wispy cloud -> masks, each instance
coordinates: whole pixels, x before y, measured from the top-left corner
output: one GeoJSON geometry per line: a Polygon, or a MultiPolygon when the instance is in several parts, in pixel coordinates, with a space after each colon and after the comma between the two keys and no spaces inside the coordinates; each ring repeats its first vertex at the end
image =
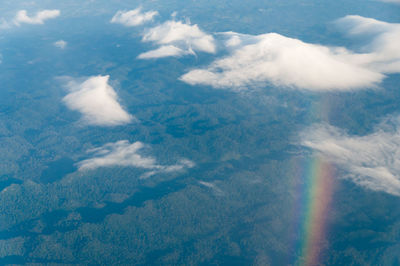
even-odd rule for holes
{"type": "Polygon", "coordinates": [[[225,193],[219,188],[218,187],[218,186],[213,183],[202,181],[197,182],[202,185],[203,186],[204,186],[213,190],[216,195],[221,196],[225,193]]]}
{"type": "Polygon", "coordinates": [[[344,177],[350,179],[357,184],[370,189],[378,191],[383,191],[400,197],[400,118],[393,118],[381,123],[374,133],[364,136],[351,136],[342,130],[325,124],[319,125],[315,125],[302,133],[302,145],[312,149],[345,170],[348,174],[344,177]]]}
{"type": "Polygon", "coordinates": [[[349,90],[374,86],[383,79],[383,75],[367,68],[354,64],[343,59],[341,55],[351,53],[343,48],[335,48],[302,42],[301,40],[290,38],[274,33],[253,36],[230,32],[223,34],[228,38],[225,45],[232,52],[229,56],[215,61],[205,69],[195,69],[182,76],[181,80],[192,85],[201,84],[208,85],[218,88],[224,88],[241,89],[253,86],[264,86],[270,84],[277,86],[290,87],[316,91],[333,90],[349,90]]]}
{"type": "Polygon", "coordinates": [[[90,154],[94,154],[92,158],[79,162],[78,165],[80,171],[87,170],[91,170],[103,167],[112,167],[116,166],[141,168],[148,171],[141,178],[146,178],[155,174],[181,171],[185,169],[193,167],[194,163],[186,159],[182,159],[177,163],[173,165],[162,165],[158,164],[155,158],[143,155],[141,153],[145,146],[142,142],[135,142],[131,144],[126,140],[122,140],[117,142],[105,144],[104,146],[88,151],[90,154]]]}
{"type": "Polygon", "coordinates": [[[67,83],[67,88],[69,89],[70,93],[63,98],[64,103],[72,110],[78,111],[82,113],[84,122],[91,125],[110,126],[122,125],[132,121],[133,117],[125,111],[118,101],[118,97],[114,89],[108,84],[109,76],[93,76],[81,83],[77,82],[73,80],[67,83]]]}
{"type": "Polygon", "coordinates": [[[216,47],[214,39],[211,35],[204,33],[197,25],[193,25],[179,21],[170,20],[165,22],[162,24],[147,30],[142,39],[145,42],[153,42],[161,47],[146,53],[140,54],[138,58],[144,59],[165,57],[172,56],[180,56],[188,54],[195,54],[195,52],[216,53],[216,47]]]}
{"type": "Polygon", "coordinates": [[[187,54],[188,54],[188,51],[184,50],[172,45],[167,45],[157,48],[157,49],[146,52],[139,55],[138,58],[143,59],[160,58],[164,57],[168,57],[172,56],[177,57],[187,54]]]}
{"type": "Polygon", "coordinates": [[[370,18],[360,17],[362,16],[351,15],[337,20],[337,24],[349,37],[362,36],[369,42],[361,48],[361,53],[355,53],[344,55],[344,59],[352,62],[355,64],[370,68],[370,69],[384,73],[400,73],[400,24],[394,23],[389,23],[370,18]]]}
{"type": "Polygon", "coordinates": [[[19,26],[20,25],[24,23],[29,24],[44,24],[45,21],[51,19],[58,17],[60,15],[60,11],[58,10],[43,10],[38,12],[33,16],[29,17],[26,10],[21,10],[19,11],[18,11],[13,21],[15,25],[19,26]]]}
{"type": "Polygon", "coordinates": [[[154,11],[142,12],[141,8],[140,7],[133,10],[127,11],[118,11],[113,17],[110,22],[112,23],[116,23],[121,24],[125,26],[137,26],[153,20],[154,16],[158,15],[158,11],[154,11]]]}
{"type": "Polygon", "coordinates": [[[55,47],[62,49],[65,49],[67,45],[67,42],[63,40],[59,40],[53,43],[55,47]]]}

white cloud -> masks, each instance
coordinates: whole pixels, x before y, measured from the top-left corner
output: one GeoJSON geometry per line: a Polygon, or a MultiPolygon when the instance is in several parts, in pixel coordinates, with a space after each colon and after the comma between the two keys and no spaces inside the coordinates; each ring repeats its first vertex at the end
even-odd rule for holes
{"type": "Polygon", "coordinates": [[[105,144],[104,146],[88,151],[89,153],[94,154],[94,157],[80,162],[78,165],[80,171],[85,170],[91,170],[103,167],[113,167],[115,166],[140,168],[148,170],[141,178],[145,178],[158,173],[177,172],[194,166],[194,163],[186,159],[180,160],[177,164],[171,165],[162,165],[158,164],[155,158],[147,156],[141,155],[140,151],[146,146],[141,142],[130,143],[126,140],[122,140],[117,142],[105,144]]]}
{"type": "Polygon", "coordinates": [[[53,43],[55,47],[62,49],[65,49],[67,45],[67,42],[63,40],[58,40],[60,41],[57,41],[53,43]]]}
{"type": "Polygon", "coordinates": [[[213,190],[217,195],[222,196],[224,194],[222,190],[217,186],[213,183],[203,181],[199,181],[198,183],[204,186],[213,190]]]}
{"type": "Polygon", "coordinates": [[[141,54],[139,58],[145,59],[150,58],[157,58],[171,56],[181,56],[187,54],[194,54],[197,50],[198,52],[215,53],[216,49],[214,37],[201,31],[197,25],[190,25],[190,23],[184,23],[180,21],[176,21],[170,20],[158,26],[149,29],[144,35],[142,40],[145,42],[152,42],[161,46],[155,50],[141,54]]]}
{"type": "Polygon", "coordinates": [[[59,16],[61,11],[57,10],[44,10],[37,12],[35,16],[31,17],[28,16],[26,10],[21,10],[19,11],[18,11],[13,21],[15,25],[19,26],[19,25],[24,23],[29,24],[43,24],[46,20],[55,18],[59,16]]]}
{"type": "Polygon", "coordinates": [[[351,37],[358,36],[362,36],[369,41],[368,44],[363,46],[360,54],[353,54],[345,55],[343,59],[351,61],[356,64],[364,66],[376,71],[384,73],[400,73],[400,24],[394,23],[389,23],[369,18],[353,15],[338,19],[337,24],[351,37]]]}
{"type": "Polygon", "coordinates": [[[345,132],[337,128],[327,125],[317,125],[308,129],[302,133],[302,145],[313,149],[326,159],[332,161],[347,172],[347,177],[357,184],[370,189],[378,191],[383,191],[400,197],[400,117],[383,122],[375,132],[369,135],[363,136],[350,136],[345,132]]]}
{"type": "Polygon", "coordinates": [[[272,33],[255,36],[239,34],[231,32],[224,34],[229,37],[225,44],[231,52],[229,56],[215,61],[205,69],[195,69],[182,76],[181,80],[192,85],[201,84],[208,85],[218,88],[242,89],[251,86],[264,86],[269,83],[276,86],[293,87],[308,90],[320,91],[329,90],[349,90],[374,86],[384,78],[383,74],[344,60],[342,55],[351,53],[343,48],[326,47],[319,45],[306,43],[299,40],[272,33]]]}
{"type": "Polygon", "coordinates": [[[150,11],[142,13],[140,8],[138,8],[133,10],[127,11],[118,11],[113,17],[110,22],[113,23],[118,23],[127,26],[137,26],[153,20],[154,16],[158,15],[158,11],[150,11]]]}
{"type": "Polygon", "coordinates": [[[120,125],[128,123],[132,121],[133,117],[124,110],[118,102],[118,98],[116,93],[112,87],[108,84],[109,76],[94,76],[81,83],[78,83],[74,81],[70,81],[67,85],[67,87],[71,92],[63,98],[64,103],[72,110],[78,111],[82,113],[84,122],[91,125],[112,126],[120,125]]]}
{"type": "Polygon", "coordinates": [[[181,49],[175,46],[171,45],[164,45],[166,46],[162,46],[154,50],[152,50],[148,52],[143,53],[138,56],[138,58],[143,59],[159,58],[173,56],[178,57],[188,53],[187,52],[187,51],[181,49]]]}

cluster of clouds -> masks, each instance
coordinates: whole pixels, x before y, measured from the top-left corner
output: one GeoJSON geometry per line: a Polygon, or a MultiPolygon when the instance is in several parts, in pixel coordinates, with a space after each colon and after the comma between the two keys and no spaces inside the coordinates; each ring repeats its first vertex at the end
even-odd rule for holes
{"type": "MultiPolygon", "coordinates": [[[[191,85],[205,85],[225,89],[241,90],[250,87],[264,87],[268,85],[314,91],[344,91],[377,87],[388,73],[400,73],[400,24],[383,22],[378,20],[352,15],[337,20],[336,25],[350,38],[357,38],[362,37],[368,40],[366,44],[361,46],[358,52],[341,47],[327,46],[305,42],[275,33],[270,33],[258,35],[249,35],[232,32],[218,33],[214,36],[203,31],[196,25],[192,25],[189,21],[185,22],[173,20],[169,20],[159,25],[144,30],[142,41],[156,44],[158,48],[139,54],[138,59],[150,59],[166,57],[178,57],[186,55],[195,55],[197,51],[215,54],[218,46],[228,52],[227,56],[217,59],[206,67],[193,69],[181,76],[180,80],[191,85]]],[[[116,22],[129,26],[142,24],[153,19],[157,12],[153,11],[144,12],[140,8],[130,11],[118,11],[111,21],[116,22]]]]}
{"type": "MultiPolygon", "coordinates": [[[[131,122],[135,118],[125,111],[118,101],[118,97],[114,89],[110,86],[109,81],[110,76],[93,76],[88,78],[81,82],[74,80],[70,80],[66,86],[69,92],[63,99],[66,106],[72,110],[79,111],[82,115],[82,120],[86,125],[101,126],[114,126],[123,125],[131,122]]],[[[177,163],[173,165],[162,165],[158,164],[155,158],[142,155],[141,150],[146,146],[141,142],[135,142],[132,144],[126,140],[122,140],[114,143],[108,143],[101,147],[87,151],[92,157],[78,163],[78,167],[80,171],[87,170],[92,170],[104,167],[113,167],[117,166],[124,167],[132,167],[145,169],[146,173],[141,176],[141,178],[146,178],[156,174],[163,173],[179,172],[185,169],[194,167],[194,163],[186,159],[182,159],[177,163]]]]}
{"type": "MultiPolygon", "coordinates": [[[[400,24],[383,22],[375,19],[352,15],[341,18],[335,22],[337,26],[349,38],[366,41],[356,52],[343,47],[327,46],[305,42],[275,33],[269,33],[256,36],[230,32],[216,34],[222,39],[222,47],[228,52],[227,56],[217,59],[206,67],[194,69],[181,76],[180,80],[191,85],[207,85],[212,87],[239,90],[251,87],[264,87],[270,84],[281,87],[315,91],[344,91],[377,87],[387,74],[400,72],[400,24]]],[[[382,123],[375,133],[365,136],[351,136],[342,130],[325,124],[315,126],[303,132],[301,144],[317,152],[327,160],[331,161],[346,170],[346,177],[363,187],[400,196],[400,117],[394,122],[382,123]],[[394,128],[390,128],[389,124],[395,124],[394,128]]],[[[144,59],[189,55],[198,52],[216,53],[216,39],[211,35],[204,32],[196,25],[171,20],[146,30],[141,41],[157,44],[159,48],[140,54],[137,58],[144,59]]],[[[202,182],[204,186],[214,188],[213,184],[202,182]]],[[[148,165],[156,165],[151,160],[148,165]]]]}
{"type": "Polygon", "coordinates": [[[227,39],[224,44],[229,53],[226,57],[217,59],[205,68],[193,69],[181,77],[182,81],[192,85],[207,85],[216,88],[222,88],[239,90],[251,87],[260,87],[271,84],[277,86],[315,91],[324,91],[331,90],[342,91],[376,87],[385,77],[385,73],[400,73],[400,24],[383,22],[378,20],[352,15],[340,19],[335,23],[350,37],[363,37],[369,41],[366,45],[362,46],[358,52],[351,51],[343,47],[331,47],[308,43],[275,33],[271,33],[254,36],[231,32],[220,34],[227,39]]]}
{"type": "Polygon", "coordinates": [[[301,144],[313,150],[325,159],[335,164],[346,171],[346,177],[361,186],[377,191],[383,191],[393,195],[400,196],[400,117],[387,119],[378,126],[374,133],[364,136],[352,136],[340,129],[324,124],[315,125],[301,133],[301,144]]]}
{"type": "MultiPolygon", "coordinates": [[[[342,91],[376,87],[389,73],[400,73],[400,24],[383,22],[375,19],[352,15],[344,17],[336,21],[336,25],[347,37],[366,41],[357,52],[343,47],[335,47],[309,43],[275,33],[252,35],[229,32],[212,35],[201,30],[198,25],[172,19],[146,29],[143,34],[142,41],[153,44],[157,48],[140,54],[138,59],[148,59],[194,55],[198,52],[215,54],[220,46],[227,52],[227,56],[217,58],[208,66],[193,69],[181,76],[180,80],[191,85],[205,85],[217,88],[239,90],[251,87],[264,87],[270,84],[281,87],[315,91],[324,91],[337,90],[342,91]]],[[[400,196],[400,151],[400,119],[396,119],[396,127],[389,130],[378,129],[375,133],[365,136],[351,136],[339,129],[328,125],[317,125],[303,132],[301,145],[314,150],[329,160],[344,168],[348,173],[347,178],[364,187],[400,196]]],[[[81,82],[70,80],[67,85],[69,92],[63,99],[67,107],[82,114],[82,121],[88,125],[105,126],[115,126],[131,123],[134,118],[120,105],[117,93],[109,84],[109,76],[92,76],[81,82]]],[[[142,168],[147,171],[143,178],[159,173],[174,172],[193,167],[193,162],[184,159],[173,165],[160,165],[154,157],[144,156],[141,152],[145,146],[142,142],[129,143],[126,139],[88,151],[93,157],[77,163],[80,171],[114,166],[142,168]]],[[[153,11],[144,12],[141,8],[127,11],[118,11],[112,18],[110,22],[130,27],[152,22],[159,12],[153,11]]],[[[41,24],[60,15],[60,10],[43,10],[29,16],[26,10],[19,10],[11,22],[2,21],[1,27],[19,26],[23,24],[41,24]]],[[[53,44],[63,50],[68,43],[60,40],[53,44]]],[[[388,124],[382,123],[382,128],[388,128],[388,124]]],[[[398,0],[383,0],[398,3],[398,0]]],[[[211,187],[209,183],[201,183],[206,186],[211,187]]]]}
{"type": "Polygon", "coordinates": [[[60,10],[55,9],[53,10],[44,10],[38,11],[35,15],[29,16],[26,10],[19,10],[11,21],[7,21],[3,19],[2,20],[0,24],[0,29],[10,28],[13,26],[20,26],[23,24],[34,24],[39,25],[44,24],[47,20],[56,18],[61,15],[60,14],[60,10]]]}
{"type": "Polygon", "coordinates": [[[141,178],[146,178],[159,173],[168,173],[181,171],[185,169],[194,167],[194,163],[186,159],[182,159],[177,163],[173,165],[162,165],[158,164],[155,158],[142,155],[141,152],[145,146],[142,142],[135,142],[131,144],[128,140],[123,140],[113,143],[108,143],[98,148],[87,151],[93,155],[92,158],[79,162],[78,167],[79,171],[87,170],[91,170],[103,167],[112,167],[116,166],[141,168],[148,171],[141,178]]]}
{"type": "Polygon", "coordinates": [[[129,123],[133,120],[133,116],[128,113],[124,109],[119,103],[117,94],[113,88],[109,84],[109,75],[104,76],[92,76],[82,82],[78,82],[74,80],[69,81],[66,86],[69,91],[69,93],[62,99],[66,106],[72,110],[79,111],[83,117],[82,119],[84,123],[91,125],[104,126],[115,126],[129,123]]]}
{"type": "MultiPolygon", "coordinates": [[[[377,191],[382,191],[400,197],[400,117],[392,117],[379,124],[373,133],[365,136],[351,136],[343,130],[324,124],[315,125],[302,133],[302,145],[314,150],[326,159],[336,164],[346,172],[346,178],[363,187],[377,191]]],[[[370,71],[380,79],[368,85],[372,85],[391,73],[400,73],[400,24],[383,22],[375,19],[352,15],[336,20],[336,25],[350,38],[354,38],[364,42],[358,52],[353,52],[343,49],[339,50],[338,58],[350,65],[357,66],[370,71]]],[[[374,77],[370,75],[362,78],[374,77]]]]}
{"type": "MultiPolygon", "coordinates": [[[[191,70],[179,79],[191,85],[206,85],[218,88],[226,88],[238,90],[253,86],[262,87],[268,84],[283,87],[315,91],[352,90],[378,86],[388,73],[400,73],[400,24],[383,22],[378,20],[353,15],[344,17],[336,21],[336,25],[350,38],[366,40],[357,52],[341,47],[335,47],[309,43],[275,33],[269,33],[254,36],[232,32],[217,33],[218,40],[189,22],[170,20],[145,30],[141,41],[155,44],[157,48],[138,55],[140,59],[160,58],[172,56],[176,57],[204,52],[215,54],[218,41],[229,55],[217,59],[208,66],[191,70]]],[[[400,121],[394,130],[378,130],[374,133],[366,136],[351,136],[339,129],[325,124],[315,126],[303,132],[301,144],[316,151],[322,156],[345,169],[348,173],[346,177],[367,188],[400,196],[400,151],[400,121]]],[[[69,83],[70,93],[63,99],[67,106],[82,113],[84,121],[89,124],[114,126],[131,122],[132,118],[119,104],[116,93],[108,83],[109,76],[92,77],[81,83],[69,83]]],[[[79,163],[79,171],[113,166],[134,167],[148,170],[145,177],[161,172],[171,172],[193,167],[193,163],[187,160],[183,160],[174,165],[167,166],[158,164],[154,158],[144,156],[139,152],[146,146],[140,142],[130,143],[125,140],[111,143],[90,151],[93,157],[79,163]]],[[[118,11],[112,19],[110,23],[118,23],[129,27],[151,22],[158,13],[154,11],[143,12],[141,8],[128,11],[118,11]]],[[[207,183],[201,183],[206,186],[213,187],[207,183]]]]}
{"type": "Polygon", "coordinates": [[[143,42],[151,42],[160,46],[156,49],[140,54],[137,58],[144,59],[157,58],[173,56],[180,56],[190,54],[195,54],[195,52],[216,53],[216,47],[214,37],[205,33],[196,25],[191,25],[190,22],[185,23],[180,21],[171,20],[165,22],[162,24],[147,30],[142,39],[143,42]]]}
{"type": "MultiPolygon", "coordinates": [[[[178,57],[186,55],[196,55],[196,52],[215,53],[216,51],[216,44],[213,36],[202,31],[196,24],[192,25],[189,20],[185,22],[173,20],[168,20],[161,24],[150,28],[145,31],[143,35],[142,41],[151,43],[158,46],[158,47],[147,52],[142,53],[137,57],[140,59],[150,59],[168,57],[178,57]]],[[[141,8],[128,11],[118,11],[111,20],[111,23],[118,23],[127,26],[137,26],[153,20],[154,17],[159,13],[155,11],[151,11],[143,12],[141,8]]],[[[176,13],[172,16],[175,17],[176,13]]]]}

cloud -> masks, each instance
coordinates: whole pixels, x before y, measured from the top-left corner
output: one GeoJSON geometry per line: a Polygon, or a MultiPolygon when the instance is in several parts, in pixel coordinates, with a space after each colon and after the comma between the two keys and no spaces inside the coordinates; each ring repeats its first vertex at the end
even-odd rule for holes
{"type": "Polygon", "coordinates": [[[158,15],[158,11],[150,11],[142,13],[140,7],[138,8],[133,10],[127,11],[118,11],[113,17],[110,22],[112,23],[116,23],[121,24],[125,26],[137,26],[153,20],[154,16],[158,15]]]}
{"type": "Polygon", "coordinates": [[[116,166],[141,168],[148,171],[141,178],[145,178],[158,173],[165,173],[181,171],[185,169],[193,167],[194,163],[186,159],[180,160],[177,164],[171,165],[162,165],[158,164],[155,158],[143,155],[139,152],[146,146],[141,142],[135,142],[131,144],[126,140],[122,140],[117,142],[105,144],[103,147],[87,151],[95,156],[95,157],[79,162],[78,167],[80,171],[87,170],[91,170],[103,167],[112,167],[116,166]]]}
{"type": "Polygon", "coordinates": [[[384,78],[382,74],[343,59],[343,54],[351,54],[346,49],[330,47],[302,42],[301,40],[286,37],[276,33],[263,34],[257,36],[247,35],[230,32],[224,34],[228,39],[225,43],[226,48],[231,52],[229,56],[215,61],[205,69],[195,69],[182,76],[181,80],[192,85],[202,84],[220,88],[242,89],[251,86],[264,86],[271,83],[276,86],[291,87],[315,91],[338,90],[349,90],[374,86],[384,78]]]}
{"type": "Polygon", "coordinates": [[[213,183],[202,181],[198,181],[198,183],[208,188],[213,190],[217,195],[221,196],[225,193],[213,183]]]}
{"type": "Polygon", "coordinates": [[[46,20],[55,18],[59,16],[61,11],[57,10],[44,10],[37,12],[35,16],[31,17],[28,16],[26,10],[21,10],[19,11],[18,11],[13,21],[15,25],[19,26],[19,25],[24,23],[29,24],[43,24],[46,20]]]}
{"type": "Polygon", "coordinates": [[[302,145],[312,149],[321,155],[326,159],[332,161],[347,172],[346,178],[361,186],[377,191],[383,191],[393,195],[400,196],[400,117],[392,119],[389,119],[379,125],[375,132],[369,135],[363,136],[351,136],[342,130],[328,125],[315,125],[302,133],[302,145]]]}
{"type": "Polygon", "coordinates": [[[188,54],[188,52],[177,47],[172,45],[164,45],[166,46],[162,46],[154,50],[152,50],[148,52],[143,53],[138,56],[138,58],[143,59],[159,58],[173,56],[178,57],[183,55],[188,54]]]}
{"type": "Polygon", "coordinates": [[[400,24],[394,23],[389,23],[369,18],[354,15],[350,15],[336,21],[337,25],[350,37],[362,37],[369,42],[360,49],[362,53],[345,55],[344,59],[382,73],[400,73],[400,24]]]}
{"type": "Polygon", "coordinates": [[[124,110],[119,103],[117,95],[113,88],[108,84],[109,76],[94,76],[81,83],[71,81],[66,85],[70,92],[70,93],[63,98],[63,102],[72,110],[78,111],[82,113],[84,122],[91,125],[110,126],[122,125],[132,121],[133,117],[124,110]]]}
{"type": "Polygon", "coordinates": [[[215,53],[216,49],[214,37],[201,31],[197,25],[190,25],[190,23],[184,23],[180,21],[175,21],[171,20],[150,29],[144,34],[142,41],[147,42],[152,42],[160,46],[159,48],[139,55],[138,58],[146,59],[151,58],[156,58],[172,56],[180,56],[188,54],[195,54],[196,50],[198,52],[215,53]]]}
{"type": "Polygon", "coordinates": [[[60,41],[57,41],[53,43],[55,47],[62,49],[65,49],[67,45],[67,42],[63,40],[58,40],[60,41]]]}

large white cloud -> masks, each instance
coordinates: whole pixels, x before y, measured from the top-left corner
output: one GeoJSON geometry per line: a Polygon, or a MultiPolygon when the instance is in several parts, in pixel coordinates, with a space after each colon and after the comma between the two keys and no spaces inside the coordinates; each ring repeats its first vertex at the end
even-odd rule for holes
{"type": "Polygon", "coordinates": [[[370,189],[378,191],[383,191],[400,197],[400,118],[394,119],[390,119],[381,124],[374,133],[364,136],[351,136],[342,130],[328,125],[317,125],[310,128],[302,133],[302,145],[310,148],[321,154],[325,159],[332,161],[347,172],[347,177],[357,184],[370,189]]]}
{"type": "Polygon", "coordinates": [[[21,10],[19,11],[18,11],[13,21],[15,25],[19,25],[24,23],[29,24],[43,24],[46,20],[55,18],[59,16],[61,11],[57,10],[43,10],[36,13],[35,16],[29,17],[26,10],[21,10]]]}
{"type": "Polygon", "coordinates": [[[67,84],[67,87],[71,92],[63,98],[64,103],[72,110],[78,111],[82,113],[84,122],[91,125],[112,126],[125,124],[132,121],[133,117],[124,110],[119,103],[117,95],[114,89],[108,84],[109,76],[94,76],[89,78],[82,83],[71,81],[67,84]]]}
{"type": "Polygon", "coordinates": [[[369,42],[360,49],[362,53],[345,55],[344,59],[351,61],[356,64],[364,66],[383,73],[400,73],[400,24],[394,23],[389,23],[370,18],[360,17],[362,16],[351,15],[338,20],[337,23],[350,37],[357,37],[361,36],[369,42]]]}
{"type": "Polygon", "coordinates": [[[141,142],[135,142],[131,144],[126,140],[122,140],[117,142],[105,144],[104,146],[88,151],[95,156],[94,157],[80,162],[78,165],[80,171],[85,170],[90,170],[102,167],[112,167],[116,166],[141,168],[148,171],[141,177],[147,177],[159,173],[164,173],[180,171],[194,166],[194,163],[186,159],[180,160],[177,164],[171,165],[162,165],[158,164],[155,158],[142,155],[141,150],[146,146],[141,142]]]}
{"type": "Polygon", "coordinates": [[[179,21],[170,20],[165,22],[162,24],[147,30],[142,39],[145,42],[152,42],[159,45],[160,47],[152,51],[141,54],[139,57],[143,59],[156,58],[171,56],[181,56],[187,54],[194,54],[197,50],[198,52],[215,53],[216,51],[216,47],[214,39],[211,35],[204,33],[197,25],[193,25],[179,21]]]}
{"type": "Polygon", "coordinates": [[[224,58],[218,59],[205,69],[195,69],[182,76],[181,80],[190,84],[204,84],[219,88],[227,88],[240,89],[252,86],[271,84],[278,86],[293,87],[309,90],[348,90],[373,86],[382,80],[384,76],[377,72],[343,59],[343,55],[351,53],[343,48],[335,48],[302,42],[297,39],[290,38],[274,33],[253,36],[227,32],[228,40],[225,45],[231,50],[231,55],[224,58]]]}
{"type": "Polygon", "coordinates": [[[127,11],[118,11],[113,17],[110,22],[113,23],[118,23],[127,26],[137,26],[153,20],[154,16],[158,15],[158,11],[154,11],[142,12],[141,8],[138,8],[133,10],[127,11]]]}

